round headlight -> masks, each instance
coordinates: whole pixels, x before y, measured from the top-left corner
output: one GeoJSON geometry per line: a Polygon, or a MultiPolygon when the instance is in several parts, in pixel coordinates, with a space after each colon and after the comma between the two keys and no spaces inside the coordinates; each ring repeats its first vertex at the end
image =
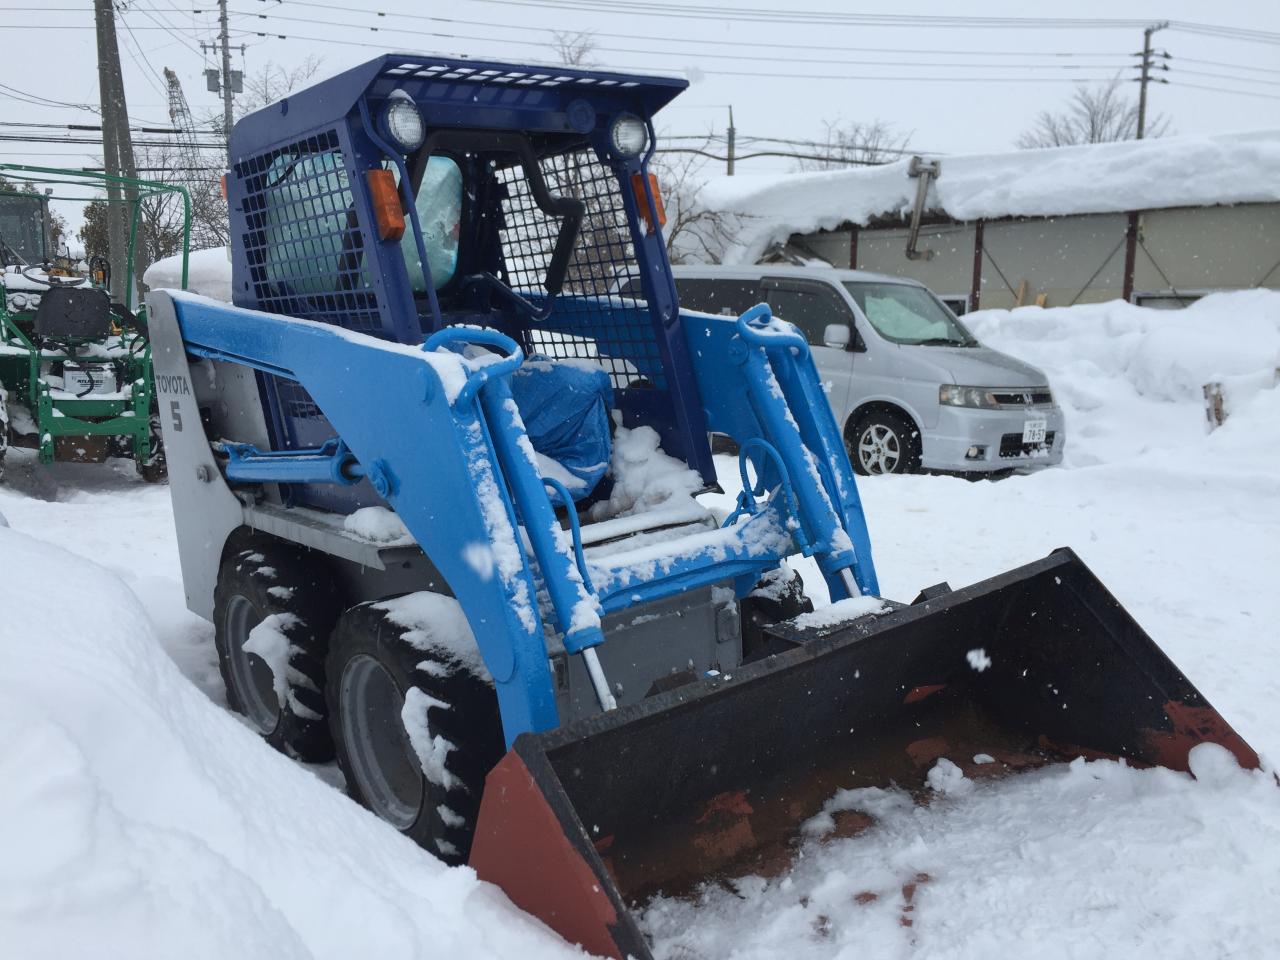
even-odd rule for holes
{"type": "Polygon", "coordinates": [[[611,140],[614,151],[621,157],[630,158],[640,155],[646,148],[648,139],[647,128],[642,119],[630,114],[622,114],[615,119],[611,128],[611,140]]]}
{"type": "Polygon", "coordinates": [[[421,146],[425,138],[425,127],[422,116],[416,104],[408,94],[403,91],[397,90],[390,95],[385,113],[385,123],[388,134],[405,153],[412,152],[421,146]]]}

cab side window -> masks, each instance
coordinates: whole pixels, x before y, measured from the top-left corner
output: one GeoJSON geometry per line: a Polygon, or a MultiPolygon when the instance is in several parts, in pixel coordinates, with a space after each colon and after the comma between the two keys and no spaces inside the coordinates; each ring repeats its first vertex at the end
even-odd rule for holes
{"type": "Polygon", "coordinates": [[[766,285],[767,301],[773,314],[797,326],[811,345],[822,346],[825,328],[829,325],[836,324],[852,325],[853,315],[847,304],[836,291],[822,284],[807,283],[782,286],[766,285]]]}

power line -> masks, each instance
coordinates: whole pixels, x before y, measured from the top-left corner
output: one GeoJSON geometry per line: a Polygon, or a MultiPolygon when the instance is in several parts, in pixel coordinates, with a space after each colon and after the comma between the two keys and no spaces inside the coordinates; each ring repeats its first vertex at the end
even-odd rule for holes
{"type": "MultiPolygon", "coordinates": [[[[841,60],[806,57],[799,60],[784,57],[772,56],[772,62],[821,64],[840,66],[881,66],[971,69],[1086,70],[1107,69],[1121,65],[1094,63],[1001,63],[938,61],[841,60]]],[[[389,32],[384,28],[377,26],[358,26],[347,21],[339,22],[272,14],[249,13],[244,11],[232,11],[232,16],[350,29],[354,28],[375,33],[389,32]]],[[[399,28],[394,28],[394,33],[431,37],[436,39],[498,42],[492,37],[399,28]]],[[[629,47],[598,47],[599,52],[671,57],[683,57],[678,51],[629,47]]],[[[503,38],[500,43],[535,47],[546,50],[551,44],[547,41],[503,38]]],[[[741,55],[703,52],[698,55],[703,59],[741,61],[741,55]]],[[[1103,56],[1125,57],[1124,54],[1097,54],[1103,56]]]]}
{"type": "MultiPolygon", "coordinates": [[[[639,41],[653,41],[665,44],[674,43],[694,44],[701,48],[706,46],[727,47],[748,47],[810,51],[925,55],[938,54],[964,56],[1074,57],[1095,55],[1084,51],[1040,51],[964,50],[928,48],[855,47],[844,45],[818,45],[807,43],[781,43],[773,40],[761,41],[729,40],[714,38],[685,38],[667,35],[647,35],[632,33],[609,33],[591,30],[590,36],[639,41]]],[[[439,17],[378,11],[376,16],[448,22],[488,28],[528,29],[520,25],[496,24],[483,21],[457,20],[439,17]]],[[[289,0],[290,6],[301,6],[366,13],[371,11],[351,11],[344,7],[307,0],[289,0]]],[[[557,32],[552,28],[535,28],[553,34],[557,32]]]]}
{"type": "MultiPolygon", "coordinates": [[[[769,10],[758,8],[730,10],[715,7],[665,4],[647,0],[478,0],[493,5],[539,9],[563,9],[613,14],[652,15],[670,19],[676,18],[739,22],[810,24],[833,26],[992,29],[1126,29],[1145,27],[1149,21],[1133,19],[1082,18],[979,17],[889,14],[853,14],[825,11],[769,10]]],[[[1181,30],[1229,39],[1268,43],[1280,43],[1280,33],[1185,21],[1172,21],[1171,26],[1181,30]]]]}
{"type": "Polygon", "coordinates": [[[153,23],[158,25],[157,28],[165,31],[187,49],[199,56],[203,56],[201,52],[194,44],[178,32],[178,28],[165,19],[160,11],[151,9],[140,5],[135,5],[135,9],[139,11],[153,23]]]}
{"type": "MultiPolygon", "coordinates": [[[[14,127],[26,129],[54,129],[93,132],[102,130],[102,126],[95,124],[62,124],[16,121],[0,121],[0,127],[14,127]]],[[[128,131],[145,133],[177,136],[181,132],[174,127],[147,126],[130,126],[128,131]]],[[[212,134],[216,131],[207,129],[198,132],[212,134]]]]}
{"type": "MultiPolygon", "coordinates": [[[[630,33],[609,33],[592,30],[590,36],[633,41],[654,41],[664,46],[671,43],[696,44],[699,48],[714,47],[788,49],[806,52],[875,53],[900,55],[1005,56],[1028,58],[1064,58],[1106,56],[1123,57],[1123,53],[1099,53],[1080,51],[1025,51],[916,48],[854,47],[843,45],[818,45],[806,43],[782,43],[771,41],[738,41],[708,38],[704,39],[630,33]]],[[[516,24],[504,24],[431,15],[360,9],[308,0],[287,0],[290,6],[338,11],[348,16],[355,15],[480,27],[488,30],[503,29],[527,32],[530,28],[516,24]]],[[[235,15],[249,17],[287,19],[278,14],[259,14],[236,10],[235,15]]],[[[554,40],[541,41],[519,41],[525,44],[550,47],[554,40]]],[[[554,28],[532,28],[553,35],[557,32],[554,28]]],[[[643,53],[675,53],[666,49],[643,53]]],[[[298,22],[321,22],[292,18],[298,22]]],[[[487,37],[470,39],[498,40],[493,37],[487,37]]],[[[430,36],[442,36],[433,30],[430,36]]],[[[342,26],[351,26],[350,21],[345,21],[342,26]]],[[[512,43],[518,41],[502,39],[512,43]]]]}
{"type": "Polygon", "coordinates": [[[1169,81],[1182,87],[1210,91],[1276,100],[1280,100],[1280,95],[1271,94],[1259,92],[1239,90],[1179,81],[1169,81]]]}
{"type": "MultiPolygon", "coordinates": [[[[0,133],[0,141],[5,142],[27,143],[80,144],[103,145],[103,137],[56,137],[45,135],[18,135],[6,133],[0,133]]],[[[138,146],[170,147],[176,149],[177,143],[167,140],[137,140],[133,143],[138,146]]],[[[225,150],[225,143],[197,143],[196,146],[202,149],[219,150],[225,150]]]]}
{"type": "Polygon", "coordinates": [[[1260,78],[1239,77],[1217,73],[1178,68],[1175,73],[1197,76],[1229,80],[1235,82],[1244,82],[1280,86],[1280,80],[1272,80],[1260,78]]]}
{"type": "Polygon", "coordinates": [[[659,3],[652,0],[479,0],[497,5],[538,8],[566,8],[575,10],[619,14],[650,14],[663,16],[738,22],[774,22],[869,26],[948,26],[972,28],[1011,27],[1036,28],[1104,28],[1145,26],[1147,21],[1097,18],[1045,18],[973,17],[885,14],[853,14],[806,10],[771,10],[760,8],[741,8],[730,10],[717,7],[659,3]]]}
{"type": "Polygon", "coordinates": [[[91,110],[96,112],[95,108],[88,104],[82,103],[75,103],[47,98],[21,90],[0,82],[0,91],[8,91],[8,95],[15,99],[21,99],[31,103],[42,103],[49,106],[91,110]]]}
{"type": "MultiPolygon", "coordinates": [[[[761,73],[757,71],[731,71],[707,69],[697,71],[704,75],[780,79],[835,80],[881,80],[897,82],[985,82],[1004,83],[1009,82],[1032,83],[1048,82],[1091,83],[1107,83],[1111,78],[1101,77],[1051,77],[1017,76],[984,77],[924,76],[897,76],[888,74],[868,75],[761,73]]],[[[378,49],[383,51],[387,49],[385,44],[332,38],[280,33],[272,31],[242,31],[242,35],[249,33],[267,39],[290,40],[378,49]]],[[[620,64],[613,69],[647,72],[653,72],[652,65],[636,65],[620,64]]],[[[440,56],[439,51],[421,53],[425,56],[440,56]]],[[[550,66],[564,66],[548,61],[544,61],[550,66]]],[[[414,52],[406,49],[401,52],[410,53],[414,52]]]]}
{"type": "Polygon", "coordinates": [[[143,74],[154,90],[162,95],[166,94],[165,90],[159,86],[158,82],[152,74],[156,74],[155,67],[151,64],[136,37],[132,26],[124,16],[123,12],[117,11],[116,16],[125,27],[133,49],[126,43],[126,51],[135,64],[143,74]],[[135,49],[138,55],[133,54],[135,49]],[[143,62],[138,62],[140,57],[143,62]]]}
{"type": "MultiPolygon", "coordinates": [[[[811,147],[829,149],[836,145],[831,142],[806,139],[781,138],[736,134],[734,139],[738,144],[749,143],[770,143],[791,146],[811,147]]],[[[671,135],[659,133],[657,139],[661,143],[675,141],[698,141],[704,143],[712,143],[723,144],[727,143],[727,135],[711,133],[692,135],[671,135]]],[[[880,147],[879,152],[901,156],[915,155],[946,156],[945,152],[913,147],[908,148],[880,147]]],[[[665,149],[669,152],[674,152],[675,148],[664,148],[659,146],[660,151],[665,149]]]]}
{"type": "Polygon", "coordinates": [[[1177,64],[1190,63],[1256,72],[1280,74],[1280,69],[1252,66],[1186,57],[1181,55],[1175,58],[1177,64]]]}
{"type": "Polygon", "coordinates": [[[1217,25],[1180,21],[1171,21],[1171,28],[1178,30],[1226,39],[1273,44],[1280,43],[1280,33],[1261,31],[1245,28],[1226,27],[1217,25]]]}

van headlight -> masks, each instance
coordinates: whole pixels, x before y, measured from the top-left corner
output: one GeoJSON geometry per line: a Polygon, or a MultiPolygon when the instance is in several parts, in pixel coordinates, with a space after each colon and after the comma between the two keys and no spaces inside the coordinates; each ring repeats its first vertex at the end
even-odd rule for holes
{"type": "Polygon", "coordinates": [[[999,406],[991,388],[943,384],[939,390],[939,403],[945,405],[974,408],[995,408],[999,406]]]}

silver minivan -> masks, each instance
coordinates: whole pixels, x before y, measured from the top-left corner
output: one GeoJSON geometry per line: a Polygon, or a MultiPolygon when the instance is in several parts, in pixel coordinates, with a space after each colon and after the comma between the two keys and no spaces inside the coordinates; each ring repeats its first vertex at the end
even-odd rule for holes
{"type": "Polygon", "coordinates": [[[973,473],[1048,466],[1061,462],[1065,440],[1063,411],[1055,404],[1046,375],[1035,367],[980,344],[949,309],[923,285],[911,280],[853,270],[765,265],[753,267],[674,266],[680,308],[719,314],[739,314],[758,302],[767,302],[775,315],[797,326],[808,340],[835,415],[842,426],[854,468],[864,474],[905,473],[921,469],[973,473]]]}

